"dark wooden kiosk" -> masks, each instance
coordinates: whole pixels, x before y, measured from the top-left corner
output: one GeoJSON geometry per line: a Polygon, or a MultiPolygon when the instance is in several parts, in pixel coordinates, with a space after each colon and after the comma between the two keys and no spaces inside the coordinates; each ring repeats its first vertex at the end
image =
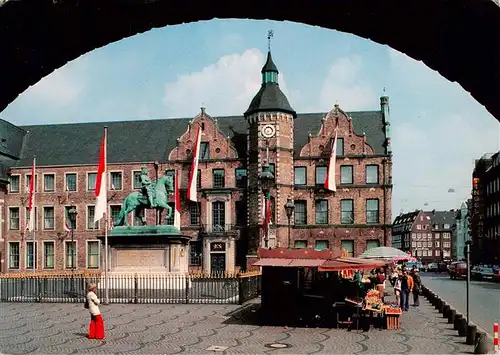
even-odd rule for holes
{"type": "Polygon", "coordinates": [[[351,315],[358,310],[351,304],[345,302],[346,297],[356,297],[359,293],[357,283],[341,277],[341,272],[348,270],[360,270],[377,268],[386,265],[384,261],[341,257],[341,250],[332,250],[294,249],[278,248],[274,249],[259,249],[258,254],[260,259],[254,265],[262,267],[261,320],[267,324],[297,326],[305,325],[310,326],[337,326],[343,317],[342,313],[346,312],[351,315]]]}

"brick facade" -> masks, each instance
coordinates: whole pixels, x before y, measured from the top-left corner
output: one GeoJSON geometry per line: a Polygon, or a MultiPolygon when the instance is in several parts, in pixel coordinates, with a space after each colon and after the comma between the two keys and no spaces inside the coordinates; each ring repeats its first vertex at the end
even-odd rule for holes
{"type": "MultiPolygon", "coordinates": [[[[259,179],[264,161],[272,165],[275,183],[270,192],[273,203],[272,222],[269,232],[269,246],[321,248],[345,247],[357,256],[370,247],[391,244],[392,153],[390,147],[388,97],[382,97],[380,111],[358,112],[355,121],[337,105],[321,119],[309,117],[307,113],[298,118],[277,85],[277,70],[269,54],[263,77],[263,85],[244,117],[212,118],[203,109],[194,119],[132,122],[138,142],[134,148],[116,141],[112,145],[112,159],[108,161],[109,214],[113,215],[111,206],[119,207],[126,196],[137,188],[134,184],[134,173],[146,166],[152,179],[169,171],[180,171],[181,205],[181,232],[191,238],[190,267],[192,271],[212,271],[214,267],[231,273],[253,262],[257,248],[263,245],[263,196],[259,179]],[[323,190],[323,181],[316,183],[316,167],[327,167],[332,137],[336,128],[343,147],[336,160],[336,193],[323,190]],[[188,200],[186,194],[192,159],[192,152],[198,127],[202,127],[202,146],[199,167],[198,205],[188,200]],[[290,244],[288,238],[289,229],[285,205],[288,198],[295,200],[295,216],[291,217],[290,244]],[[142,146],[170,147],[158,153],[148,150],[138,153],[142,146]],[[328,209],[320,213],[316,209],[316,200],[327,201],[328,209]],[[151,137],[162,128],[168,130],[168,135],[153,141],[151,137]],[[306,168],[304,181],[298,181],[297,169],[306,168]],[[345,166],[352,170],[352,179],[344,180],[345,166]],[[345,201],[352,204],[352,212],[342,210],[345,201]],[[276,109],[257,105],[274,105],[273,99],[280,101],[276,109]],[[305,215],[299,216],[299,206],[305,207],[305,215]],[[372,207],[368,212],[368,200],[372,207]]],[[[54,242],[54,269],[64,269],[67,265],[65,243],[71,240],[71,234],[65,230],[65,207],[76,206],[78,214],[74,238],[78,249],[76,269],[87,269],[93,254],[87,243],[103,235],[104,225],[102,220],[98,231],[87,227],[88,207],[95,204],[94,192],[88,181],[88,173],[97,173],[97,151],[99,139],[95,139],[95,147],[85,148],[86,154],[76,156],[66,155],[64,162],[83,161],[87,163],[59,164],[55,162],[37,165],[37,227],[35,238],[38,243],[38,269],[44,269],[44,242],[54,242]],[[67,175],[77,173],[76,191],[67,191],[67,175]],[[44,207],[54,208],[54,228],[50,221],[44,222],[44,207]],[[54,191],[45,191],[45,175],[54,177],[54,191]]],[[[27,243],[33,238],[32,234],[23,232],[26,217],[27,177],[30,173],[29,158],[18,153],[20,163],[11,165],[9,191],[5,197],[5,216],[4,232],[9,241],[1,246],[5,261],[3,271],[19,272],[26,269],[27,243]],[[20,243],[12,249],[20,254],[18,262],[9,253],[10,243],[20,243]],[[19,222],[15,213],[8,211],[19,208],[19,222]]],[[[22,128],[15,130],[20,137],[27,132],[33,135],[30,142],[36,141],[37,127],[31,127],[22,132],[22,128]]],[[[31,143],[33,155],[43,156],[35,151],[47,142],[44,132],[38,144],[31,143]]],[[[58,130],[61,140],[73,133],[53,125],[46,129],[58,130]]],[[[155,224],[156,217],[153,211],[146,211],[148,224],[155,224]]],[[[118,137],[120,128],[110,123],[108,131],[118,137]]],[[[56,143],[50,142],[47,151],[60,149],[56,143]]],[[[128,222],[134,223],[130,215],[128,222]]]]}

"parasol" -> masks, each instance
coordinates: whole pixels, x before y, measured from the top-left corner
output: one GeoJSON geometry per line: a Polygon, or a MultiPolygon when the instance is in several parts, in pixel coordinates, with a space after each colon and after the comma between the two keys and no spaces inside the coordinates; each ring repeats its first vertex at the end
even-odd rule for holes
{"type": "Polygon", "coordinates": [[[372,248],[366,251],[360,255],[360,258],[367,259],[380,259],[401,260],[413,260],[414,258],[410,255],[403,251],[402,250],[390,247],[375,247],[377,248],[372,248]]]}

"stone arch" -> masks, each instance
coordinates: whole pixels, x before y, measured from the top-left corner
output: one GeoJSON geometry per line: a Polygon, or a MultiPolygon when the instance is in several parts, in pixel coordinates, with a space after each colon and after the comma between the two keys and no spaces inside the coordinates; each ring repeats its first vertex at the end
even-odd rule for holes
{"type": "Polygon", "coordinates": [[[285,8],[278,2],[254,2],[248,7],[233,1],[215,0],[201,2],[194,0],[175,2],[164,0],[133,0],[129,1],[113,0],[39,0],[35,1],[8,1],[0,5],[0,42],[2,46],[2,66],[0,70],[0,111],[26,89],[68,62],[92,50],[151,29],[165,26],[219,18],[286,20],[351,33],[391,47],[423,62],[449,80],[457,82],[496,117],[500,118],[500,30],[500,7],[491,0],[465,0],[461,1],[433,0],[407,1],[393,0],[363,1],[359,0],[341,1],[311,0],[307,2],[288,2],[285,8]]]}

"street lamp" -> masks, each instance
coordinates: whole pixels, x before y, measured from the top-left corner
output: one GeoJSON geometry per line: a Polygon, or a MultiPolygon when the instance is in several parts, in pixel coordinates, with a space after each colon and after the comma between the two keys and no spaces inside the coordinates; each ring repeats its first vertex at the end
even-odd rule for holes
{"type": "MultiPolygon", "coordinates": [[[[268,213],[267,208],[268,210],[268,201],[270,198],[270,190],[274,183],[274,176],[270,169],[267,161],[265,161],[263,166],[262,171],[259,177],[263,194],[265,199],[265,205],[264,218],[266,223],[268,213]]],[[[264,240],[264,246],[267,250],[268,244],[269,226],[266,226],[264,240]]]]}
{"type": "Polygon", "coordinates": [[[291,218],[293,214],[295,206],[294,207],[294,203],[291,197],[288,197],[285,206],[286,213],[288,220],[288,248],[292,247],[291,246],[291,228],[290,224],[291,222],[291,218]]]}
{"type": "Polygon", "coordinates": [[[74,229],[76,222],[77,212],[76,208],[73,206],[69,209],[68,214],[71,224],[71,235],[72,255],[72,268],[74,271],[75,267],[75,248],[76,250],[74,243],[74,229]]]}

